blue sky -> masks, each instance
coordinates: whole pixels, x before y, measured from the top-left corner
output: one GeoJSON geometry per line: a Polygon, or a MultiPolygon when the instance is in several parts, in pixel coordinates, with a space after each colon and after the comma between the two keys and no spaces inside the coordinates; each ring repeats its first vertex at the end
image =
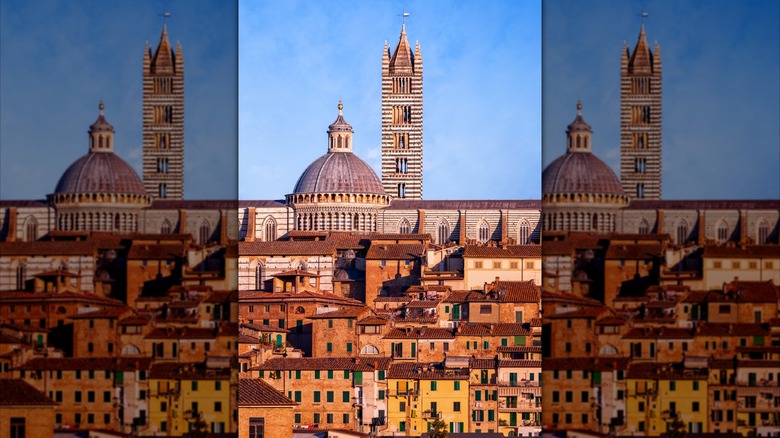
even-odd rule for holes
{"type": "Polygon", "coordinates": [[[403,10],[411,13],[405,24],[410,43],[420,42],[424,67],[424,129],[423,194],[425,199],[538,199],[540,195],[541,153],[541,1],[393,1],[306,1],[241,1],[239,5],[239,157],[240,199],[279,199],[291,192],[300,174],[312,161],[326,152],[326,130],[336,117],[338,100],[343,98],[345,119],[355,128],[354,151],[381,175],[381,57],[385,40],[394,50],[400,34],[403,10]]]}
{"type": "Polygon", "coordinates": [[[633,49],[638,37],[642,10],[649,13],[645,26],[649,44],[659,41],[663,67],[663,199],[776,199],[780,197],[780,38],[780,2],[773,0],[732,1],[726,0],[692,1],[554,0],[543,3],[544,46],[543,115],[543,161],[546,165],[565,152],[565,128],[575,117],[577,99],[582,99],[584,117],[594,130],[593,151],[619,174],[619,79],[620,57],[624,40],[633,49]]]}
{"type": "Polygon", "coordinates": [[[99,99],[105,100],[105,114],[116,130],[116,152],[141,174],[142,68],[144,46],[147,41],[155,48],[159,41],[163,24],[162,13],[166,9],[173,14],[167,21],[171,44],[182,43],[185,63],[185,196],[190,199],[235,199],[237,192],[237,18],[237,1],[111,1],[1,0],[0,6],[0,197],[4,199],[41,199],[52,191],[67,166],[88,151],[87,130],[97,117],[99,99]]]}

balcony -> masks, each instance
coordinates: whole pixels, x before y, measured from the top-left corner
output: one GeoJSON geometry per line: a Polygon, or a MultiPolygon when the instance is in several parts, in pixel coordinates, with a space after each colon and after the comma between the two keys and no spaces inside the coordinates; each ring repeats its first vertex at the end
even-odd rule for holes
{"type": "Polygon", "coordinates": [[[498,410],[500,412],[507,412],[511,413],[513,412],[517,413],[524,412],[541,412],[541,406],[534,403],[525,403],[517,402],[519,403],[508,406],[499,405],[498,410]]]}
{"type": "Polygon", "coordinates": [[[538,387],[540,386],[538,381],[534,381],[522,380],[519,381],[515,380],[498,380],[498,385],[508,387],[538,387]]]}
{"type": "Polygon", "coordinates": [[[389,391],[388,394],[389,397],[401,397],[418,396],[420,392],[416,389],[406,389],[408,390],[389,391]]]}
{"type": "Polygon", "coordinates": [[[423,418],[428,419],[441,419],[442,415],[442,413],[440,412],[427,410],[423,412],[423,418]]]}

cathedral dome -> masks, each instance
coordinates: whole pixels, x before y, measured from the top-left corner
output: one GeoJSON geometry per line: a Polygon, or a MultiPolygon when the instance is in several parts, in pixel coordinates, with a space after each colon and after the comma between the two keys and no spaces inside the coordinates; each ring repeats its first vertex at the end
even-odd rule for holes
{"type": "Polygon", "coordinates": [[[591,153],[567,153],[553,161],[542,173],[542,194],[582,193],[593,194],[607,194],[620,195],[624,194],[621,184],[614,172],[602,161],[591,153]]]}
{"type": "Polygon", "coordinates": [[[379,178],[370,166],[354,154],[350,152],[330,152],[317,159],[307,167],[296,183],[294,193],[342,193],[385,194],[383,186],[379,178]]]}
{"type": "Polygon", "coordinates": [[[55,193],[101,193],[132,194],[145,195],[144,185],[136,172],[129,164],[113,153],[90,152],[72,163],[61,177],[55,189],[55,193]]]}

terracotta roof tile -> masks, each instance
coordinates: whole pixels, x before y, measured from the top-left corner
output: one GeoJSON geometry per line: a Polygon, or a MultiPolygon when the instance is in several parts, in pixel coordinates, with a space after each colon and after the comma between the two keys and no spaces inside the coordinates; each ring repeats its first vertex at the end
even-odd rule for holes
{"type": "Polygon", "coordinates": [[[255,369],[266,371],[309,370],[340,370],[365,371],[369,365],[364,362],[356,362],[356,359],[351,357],[331,357],[325,358],[304,357],[300,358],[276,358],[270,359],[255,369]]]}
{"type": "Polygon", "coordinates": [[[520,323],[499,323],[497,324],[471,323],[459,325],[456,335],[463,336],[508,336],[531,335],[531,332],[520,323]]]}
{"type": "Polygon", "coordinates": [[[447,369],[439,368],[439,363],[393,363],[390,367],[388,374],[388,378],[395,379],[437,380],[468,380],[470,376],[469,368],[459,369],[447,369]]]}
{"type": "Polygon", "coordinates": [[[637,327],[632,329],[621,338],[626,339],[694,339],[694,334],[692,330],[687,328],[665,327],[637,327]]]}
{"type": "Polygon", "coordinates": [[[505,302],[528,303],[539,303],[541,299],[541,288],[532,281],[499,281],[493,283],[493,287],[497,290],[503,290],[504,292],[499,301],[505,302]]]}
{"type": "Polygon", "coordinates": [[[608,358],[604,357],[600,358],[586,357],[577,358],[547,358],[543,359],[542,364],[544,371],[553,370],[578,370],[601,371],[626,370],[631,362],[631,358],[622,357],[608,358]]]}
{"type": "Polygon", "coordinates": [[[0,242],[0,253],[5,256],[18,255],[41,255],[45,256],[60,255],[79,255],[88,256],[96,253],[96,249],[94,243],[87,241],[36,241],[32,242],[0,242]]]}
{"type": "Polygon", "coordinates": [[[274,241],[270,242],[239,242],[239,255],[331,255],[335,254],[337,245],[333,242],[323,241],[274,241]]]}
{"type": "Polygon", "coordinates": [[[475,245],[466,245],[463,255],[464,258],[541,258],[542,254],[542,245],[509,245],[502,247],[497,246],[475,245]]]}
{"type": "Polygon", "coordinates": [[[372,244],[367,253],[366,258],[368,260],[377,260],[381,259],[398,260],[413,260],[421,257],[425,251],[425,245],[421,244],[383,244],[372,244]]]}
{"type": "Polygon", "coordinates": [[[365,312],[369,312],[369,309],[365,307],[347,307],[339,310],[323,313],[315,315],[307,316],[307,318],[312,319],[355,319],[365,312]]]}
{"type": "Polygon", "coordinates": [[[295,406],[297,404],[274,388],[269,384],[260,379],[239,379],[238,402],[239,406],[295,406]]]}
{"type": "Polygon", "coordinates": [[[47,406],[56,405],[58,404],[36,389],[31,385],[21,379],[0,379],[0,394],[3,394],[0,398],[0,406],[47,406]]]}
{"type": "Polygon", "coordinates": [[[14,369],[27,371],[40,370],[92,370],[99,371],[103,370],[120,371],[125,371],[149,369],[152,363],[152,358],[145,357],[133,358],[125,358],[104,357],[100,358],[33,358],[14,369]]]}
{"type": "Polygon", "coordinates": [[[232,371],[232,368],[208,368],[204,362],[180,363],[166,363],[154,363],[148,376],[152,379],[189,380],[230,380],[232,371]]]}

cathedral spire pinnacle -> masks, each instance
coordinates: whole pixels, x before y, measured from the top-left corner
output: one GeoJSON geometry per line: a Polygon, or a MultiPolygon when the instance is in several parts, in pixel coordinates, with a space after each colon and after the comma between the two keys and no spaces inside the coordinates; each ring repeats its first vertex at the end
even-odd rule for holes
{"type": "Polygon", "coordinates": [[[90,141],[89,148],[90,152],[114,152],[113,143],[114,127],[106,120],[104,112],[105,106],[101,98],[98,108],[99,108],[99,114],[97,119],[89,128],[89,133],[90,141]]]}
{"type": "Polygon", "coordinates": [[[338,109],[338,114],[337,118],[328,128],[328,152],[352,152],[352,138],[353,130],[351,125],[343,118],[343,104],[341,98],[337,107],[338,109]]]}
{"type": "Polygon", "coordinates": [[[567,128],[567,152],[572,153],[591,152],[591,141],[592,129],[590,125],[585,122],[582,116],[582,104],[580,100],[578,100],[576,108],[577,112],[575,119],[567,128]]]}

